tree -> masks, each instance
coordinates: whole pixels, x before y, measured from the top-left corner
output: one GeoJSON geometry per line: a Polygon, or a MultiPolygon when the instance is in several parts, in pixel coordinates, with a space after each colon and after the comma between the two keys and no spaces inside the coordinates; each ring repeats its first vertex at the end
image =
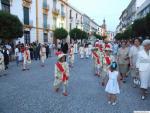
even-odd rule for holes
{"type": "Polygon", "coordinates": [[[56,28],[54,32],[54,36],[56,39],[60,39],[61,40],[67,38],[68,34],[68,32],[63,28],[57,28],[57,30],[56,28]]]}
{"type": "Polygon", "coordinates": [[[94,35],[96,38],[97,39],[102,40],[102,36],[98,35],[99,34],[94,33],[94,35]]]}
{"type": "Polygon", "coordinates": [[[84,30],[83,32],[82,30],[81,39],[88,39],[88,35],[84,30]]]}
{"type": "Polygon", "coordinates": [[[0,11],[0,38],[5,41],[6,40],[10,40],[18,38],[23,36],[23,24],[22,24],[17,16],[10,14],[6,12],[0,11]]]}
{"type": "Polygon", "coordinates": [[[146,17],[145,21],[146,19],[146,27],[147,35],[150,36],[150,12],[146,17]]]}
{"type": "Polygon", "coordinates": [[[128,28],[123,32],[122,37],[126,39],[129,39],[133,37],[133,33],[132,26],[128,26],[130,27],[126,27],[128,28]]]}
{"type": "Polygon", "coordinates": [[[147,35],[146,24],[146,19],[144,18],[136,20],[135,19],[133,26],[132,25],[133,31],[135,36],[146,36],[147,35]]]}
{"type": "Polygon", "coordinates": [[[121,40],[125,38],[124,34],[122,33],[117,33],[115,37],[116,40],[121,40]]]}
{"type": "Polygon", "coordinates": [[[69,34],[70,34],[70,38],[74,40],[81,39],[82,35],[82,31],[80,29],[76,28],[75,28],[71,30],[69,34]]]}

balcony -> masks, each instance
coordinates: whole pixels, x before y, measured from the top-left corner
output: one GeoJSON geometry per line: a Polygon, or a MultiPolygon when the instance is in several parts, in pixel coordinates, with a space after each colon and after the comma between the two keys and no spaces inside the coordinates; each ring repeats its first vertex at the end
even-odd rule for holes
{"type": "Polygon", "coordinates": [[[59,9],[55,8],[53,8],[52,11],[53,15],[58,16],[59,14],[59,9]]]}
{"type": "Polygon", "coordinates": [[[30,30],[33,26],[33,20],[30,20],[28,24],[28,22],[26,23],[24,23],[24,29],[29,28],[30,30]]]}
{"type": "Polygon", "coordinates": [[[43,9],[45,10],[49,10],[49,5],[47,3],[43,2],[43,9]]]}
{"type": "Polygon", "coordinates": [[[64,18],[65,18],[66,14],[65,16],[65,12],[62,11],[61,13],[61,17],[64,18]]]}
{"type": "Polygon", "coordinates": [[[32,3],[32,0],[22,0],[29,3],[32,3]]]}
{"type": "Polygon", "coordinates": [[[50,28],[50,25],[48,24],[43,24],[43,28],[47,30],[51,29],[50,28]]]}
{"type": "Polygon", "coordinates": [[[27,7],[31,7],[30,6],[32,2],[32,0],[22,0],[23,2],[23,6],[27,7]]]}

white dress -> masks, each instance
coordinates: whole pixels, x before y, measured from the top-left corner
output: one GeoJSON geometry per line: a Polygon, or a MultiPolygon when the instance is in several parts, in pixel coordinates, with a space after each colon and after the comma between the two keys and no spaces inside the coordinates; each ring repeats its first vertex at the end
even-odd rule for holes
{"type": "Polygon", "coordinates": [[[105,89],[105,91],[111,94],[119,94],[120,92],[118,81],[118,77],[119,75],[118,71],[114,71],[114,72],[109,71],[108,73],[109,79],[105,89]]]}

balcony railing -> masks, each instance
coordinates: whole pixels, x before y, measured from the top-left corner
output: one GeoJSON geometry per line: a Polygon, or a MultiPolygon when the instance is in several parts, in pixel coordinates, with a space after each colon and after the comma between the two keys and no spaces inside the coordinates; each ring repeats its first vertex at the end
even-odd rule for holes
{"type": "Polygon", "coordinates": [[[59,9],[55,8],[54,9],[53,7],[52,12],[54,15],[59,15],[59,9]]]}
{"type": "Polygon", "coordinates": [[[25,2],[32,3],[32,0],[22,0],[25,2]]]}
{"type": "Polygon", "coordinates": [[[44,2],[43,5],[43,9],[48,10],[49,10],[49,5],[48,4],[44,2]]]}
{"type": "Polygon", "coordinates": [[[26,28],[30,28],[30,30],[33,26],[33,20],[28,20],[30,21],[25,23],[23,18],[24,27],[26,28]]]}
{"type": "Polygon", "coordinates": [[[50,29],[50,25],[48,24],[43,24],[43,28],[46,29],[50,29]]]}

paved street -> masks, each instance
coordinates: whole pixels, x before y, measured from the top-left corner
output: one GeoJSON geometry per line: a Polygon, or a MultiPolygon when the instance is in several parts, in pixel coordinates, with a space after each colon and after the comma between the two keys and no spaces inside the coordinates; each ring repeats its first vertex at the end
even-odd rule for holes
{"type": "Polygon", "coordinates": [[[144,111],[149,110],[150,112],[150,94],[147,100],[141,101],[139,93],[139,89],[132,88],[129,82],[131,78],[128,78],[128,84],[121,84],[121,93],[119,96],[118,104],[115,106],[108,105],[107,102],[106,94],[103,87],[99,85],[99,79],[93,75],[91,65],[92,60],[88,59],[80,60],[82,59],[76,59],[75,67],[70,71],[70,75],[71,75],[68,88],[69,92],[69,96],[65,98],[60,90],[58,94],[53,91],[54,69],[54,64],[57,58],[53,57],[48,59],[44,68],[41,68],[39,62],[33,62],[30,70],[25,72],[21,71],[20,67],[16,67],[15,63],[11,63],[8,72],[7,76],[0,77],[0,113],[131,113],[135,110],[140,110],[144,111]]]}

